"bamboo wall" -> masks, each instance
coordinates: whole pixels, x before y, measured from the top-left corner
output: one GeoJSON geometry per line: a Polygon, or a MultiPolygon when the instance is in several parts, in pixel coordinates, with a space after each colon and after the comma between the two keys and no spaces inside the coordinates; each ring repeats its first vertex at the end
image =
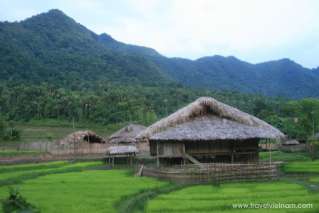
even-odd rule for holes
{"type": "Polygon", "coordinates": [[[31,143],[1,144],[0,149],[3,150],[29,151],[32,150],[32,151],[36,151],[42,153],[49,153],[53,155],[57,155],[90,154],[105,154],[110,144],[106,143],[89,143],[85,141],[81,141],[81,142],[70,143],[66,144],[60,144],[52,142],[35,142],[31,143]]]}
{"type": "Polygon", "coordinates": [[[172,167],[161,168],[149,167],[144,167],[142,174],[144,176],[155,177],[167,180],[178,182],[192,183],[211,182],[243,181],[250,181],[271,180],[278,179],[279,175],[279,164],[275,162],[275,163],[264,162],[266,163],[259,162],[261,163],[247,164],[227,164],[219,163],[201,164],[204,166],[199,167],[195,165],[188,165],[172,167]]]}

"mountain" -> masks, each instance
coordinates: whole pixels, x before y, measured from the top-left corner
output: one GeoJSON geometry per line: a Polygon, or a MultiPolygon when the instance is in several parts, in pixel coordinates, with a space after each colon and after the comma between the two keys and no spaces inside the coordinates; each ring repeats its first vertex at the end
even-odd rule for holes
{"type": "Polygon", "coordinates": [[[169,62],[162,59],[155,61],[165,72],[178,82],[191,87],[199,88],[242,91],[240,92],[249,93],[262,94],[268,96],[280,96],[292,98],[315,97],[319,97],[319,90],[317,89],[319,85],[319,69],[308,69],[288,59],[284,59],[256,64],[251,64],[240,60],[234,57],[213,56],[211,57],[204,57],[193,61],[182,59],[169,59],[169,62]]]}
{"type": "Polygon", "coordinates": [[[114,39],[109,35],[104,33],[99,35],[86,28],[58,10],[52,10],[48,12],[37,15],[20,22],[0,22],[0,73],[0,83],[21,83],[38,84],[44,82],[55,85],[75,89],[84,89],[99,84],[111,83],[137,85],[183,85],[187,87],[203,89],[232,90],[248,93],[255,93],[270,96],[282,96],[291,98],[314,97],[319,97],[319,69],[308,69],[288,59],[284,59],[256,64],[252,64],[233,57],[214,56],[204,57],[194,60],[179,58],[169,58],[159,54],[155,49],[120,42],[114,39]]]}
{"type": "MultiPolygon", "coordinates": [[[[125,45],[115,41],[105,34],[101,35],[96,34],[79,24],[59,10],[51,10],[51,11],[32,17],[21,22],[9,23],[8,22],[0,23],[0,61],[1,73],[0,80],[16,82],[39,83],[44,81],[61,86],[85,87],[98,82],[117,82],[121,84],[147,84],[168,83],[169,79],[152,61],[146,60],[139,54],[132,54],[140,49],[144,51],[144,48],[140,48],[132,45],[125,45]]],[[[151,50],[145,49],[150,56],[151,50]]]]}

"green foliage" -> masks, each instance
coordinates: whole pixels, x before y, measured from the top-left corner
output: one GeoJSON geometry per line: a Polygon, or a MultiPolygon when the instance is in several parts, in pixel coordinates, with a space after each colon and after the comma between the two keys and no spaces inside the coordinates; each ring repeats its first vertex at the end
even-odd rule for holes
{"type": "MultiPolygon", "coordinates": [[[[112,84],[96,86],[93,90],[72,90],[59,88],[45,84],[39,85],[25,85],[21,84],[17,86],[0,86],[0,95],[1,111],[3,115],[7,120],[16,121],[25,121],[41,125],[45,123],[49,125],[62,126],[69,126],[73,121],[78,124],[85,123],[96,123],[100,125],[112,125],[123,124],[133,122],[148,125],[202,96],[211,96],[221,101],[236,107],[246,112],[253,114],[278,128],[290,137],[305,141],[315,132],[319,131],[319,99],[306,99],[295,101],[288,101],[284,99],[276,99],[253,95],[248,95],[232,92],[222,92],[214,91],[194,90],[176,86],[168,87],[160,87],[154,86],[150,87],[142,86],[123,86],[112,84]]],[[[2,119],[0,122],[0,135],[7,136],[7,139],[15,140],[19,139],[20,132],[14,127],[9,128],[9,124],[2,119]]]]}
{"type": "Polygon", "coordinates": [[[28,202],[26,200],[20,193],[18,189],[16,188],[11,188],[13,187],[10,188],[9,197],[5,200],[4,200],[2,204],[4,213],[14,213],[12,212],[19,213],[39,213],[40,211],[34,206],[28,202]]]}
{"type": "Polygon", "coordinates": [[[8,123],[1,119],[1,116],[0,118],[0,141],[16,141],[20,139],[20,134],[21,134],[20,130],[19,130],[14,126],[13,122],[10,122],[8,123]]]}
{"type": "Polygon", "coordinates": [[[6,129],[6,124],[4,120],[0,117],[0,142],[1,140],[5,135],[6,129]]]}
{"type": "Polygon", "coordinates": [[[70,122],[74,121],[78,123],[86,122],[95,123],[99,123],[105,125],[118,123],[135,122],[147,125],[152,123],[164,116],[193,101],[200,96],[212,96],[222,101],[238,107],[246,111],[251,112],[253,107],[252,102],[256,99],[262,98],[258,96],[243,95],[238,93],[196,90],[192,90],[181,87],[149,87],[134,85],[136,86],[121,86],[112,84],[100,86],[88,91],[86,90],[71,90],[54,87],[44,84],[38,86],[30,85],[6,86],[1,86],[0,101],[2,104],[2,113],[6,116],[8,120],[25,121],[30,121],[35,122],[38,120],[66,120],[70,122]]]}
{"type": "Polygon", "coordinates": [[[313,137],[312,137],[308,140],[309,142],[309,149],[311,150],[309,150],[312,160],[318,159],[319,157],[319,138],[313,137]]]}

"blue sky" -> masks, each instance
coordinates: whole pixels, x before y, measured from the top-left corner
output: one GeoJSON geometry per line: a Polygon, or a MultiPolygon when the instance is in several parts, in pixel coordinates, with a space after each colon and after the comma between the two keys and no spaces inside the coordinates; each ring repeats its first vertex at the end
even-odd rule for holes
{"type": "Polygon", "coordinates": [[[233,56],[249,62],[255,63],[283,58],[289,58],[308,68],[319,67],[319,1],[315,0],[179,0],[111,0],[106,1],[98,0],[30,0],[26,1],[18,0],[0,0],[0,21],[18,21],[53,8],[60,9],[80,23],[97,33],[106,32],[119,41],[146,46],[154,48],[162,54],[171,57],[182,57],[194,59],[204,56],[215,55],[233,56]]]}

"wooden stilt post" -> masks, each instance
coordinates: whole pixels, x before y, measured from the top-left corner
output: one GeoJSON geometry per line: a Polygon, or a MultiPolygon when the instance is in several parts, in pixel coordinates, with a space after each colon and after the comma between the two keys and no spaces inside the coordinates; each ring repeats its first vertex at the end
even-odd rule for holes
{"type": "Polygon", "coordinates": [[[271,146],[271,141],[270,144],[270,152],[269,153],[270,165],[272,160],[271,157],[272,159],[271,153],[272,155],[271,151],[272,147],[271,146]]]}
{"type": "Polygon", "coordinates": [[[156,150],[157,164],[157,168],[161,167],[160,166],[159,157],[159,150],[158,143],[156,143],[156,150]]]}
{"type": "Polygon", "coordinates": [[[231,159],[231,163],[234,163],[234,142],[232,142],[232,146],[231,159]]]}
{"type": "Polygon", "coordinates": [[[186,151],[185,144],[185,143],[183,143],[183,157],[182,155],[183,159],[183,162],[182,163],[184,167],[186,163],[185,156],[186,151]]]}

